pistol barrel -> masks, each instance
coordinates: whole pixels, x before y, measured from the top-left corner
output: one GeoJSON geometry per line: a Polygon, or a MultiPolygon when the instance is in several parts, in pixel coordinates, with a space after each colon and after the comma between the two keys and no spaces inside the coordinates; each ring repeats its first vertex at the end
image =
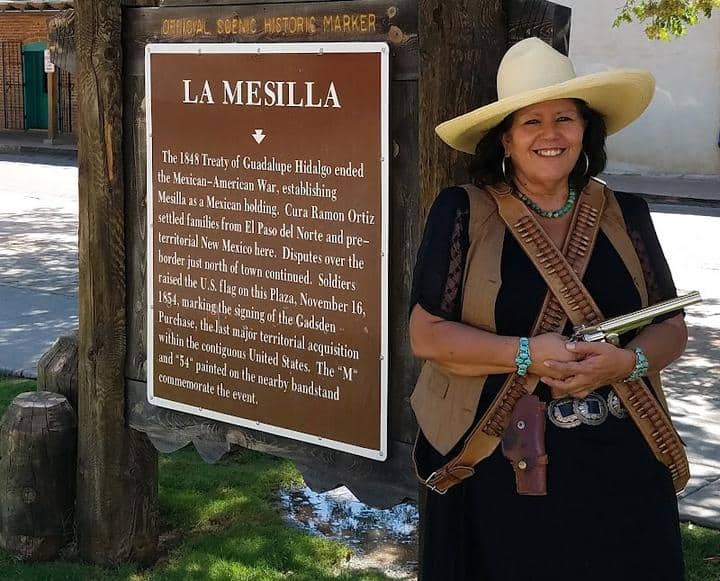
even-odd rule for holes
{"type": "Polygon", "coordinates": [[[597,325],[587,326],[581,325],[574,329],[575,337],[587,341],[596,341],[604,339],[606,334],[619,335],[625,332],[645,325],[658,316],[701,302],[702,298],[697,290],[682,296],[667,300],[634,312],[609,319],[597,325]]]}

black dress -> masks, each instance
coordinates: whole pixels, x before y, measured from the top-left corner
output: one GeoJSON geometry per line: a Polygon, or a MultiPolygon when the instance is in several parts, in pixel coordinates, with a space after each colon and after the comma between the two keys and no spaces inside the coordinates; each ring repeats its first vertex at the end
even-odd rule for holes
{"type": "MultiPolygon", "coordinates": [[[[685,578],[676,500],[669,472],[655,457],[632,421],[611,416],[601,425],[561,429],[547,421],[546,447],[549,458],[547,497],[518,496],[512,467],[499,448],[477,466],[476,474],[442,496],[429,491],[424,520],[425,534],[421,567],[423,581],[680,581],[685,578]]],[[[464,189],[455,187],[442,191],[430,212],[414,275],[412,305],[419,303],[426,311],[449,320],[460,320],[462,298],[461,284],[468,245],[469,202],[464,189]],[[462,254],[461,269],[449,269],[449,255],[462,254]]],[[[502,285],[496,301],[496,332],[501,335],[528,336],[547,289],[538,272],[506,229],[501,260],[502,285]]],[[[628,271],[607,238],[600,232],[583,281],[606,318],[640,309],[640,299],[628,271]]],[[[676,296],[676,290],[650,218],[646,202],[635,196],[618,194],[618,200],[646,277],[650,303],[676,296]]],[[[420,469],[425,475],[446,462],[454,452],[443,458],[420,433],[415,455],[420,469]]],[[[480,401],[477,417],[490,405],[506,375],[490,375],[480,401]]],[[[536,393],[545,401],[551,400],[548,387],[540,383],[536,393]]],[[[606,397],[609,386],[596,391],[606,397]]],[[[630,333],[620,339],[630,341],[630,333]]]]}

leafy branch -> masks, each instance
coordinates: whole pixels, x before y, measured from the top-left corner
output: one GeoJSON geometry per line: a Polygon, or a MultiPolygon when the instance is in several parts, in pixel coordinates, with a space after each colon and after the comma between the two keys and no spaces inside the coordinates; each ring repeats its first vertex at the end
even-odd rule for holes
{"type": "Polygon", "coordinates": [[[701,16],[710,18],[713,9],[720,8],[720,0],[625,0],[625,4],[619,11],[618,15],[613,23],[613,27],[618,27],[622,24],[636,21],[645,24],[645,35],[652,40],[662,40],[669,41],[673,37],[682,37],[687,33],[688,27],[697,24],[701,16]]]}

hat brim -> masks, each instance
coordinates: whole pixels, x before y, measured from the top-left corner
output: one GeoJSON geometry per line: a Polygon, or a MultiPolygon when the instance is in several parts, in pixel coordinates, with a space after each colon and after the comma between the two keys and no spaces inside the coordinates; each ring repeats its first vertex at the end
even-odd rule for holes
{"type": "Polygon", "coordinates": [[[635,69],[618,69],[578,77],[558,84],[530,91],[502,99],[444,122],[436,127],[435,131],[442,140],[453,148],[474,155],[477,144],[488,131],[500,123],[510,114],[529,105],[554,99],[575,98],[583,100],[592,108],[604,116],[608,135],[618,132],[637,118],[644,112],[653,97],[656,79],[648,71],[635,69]]]}

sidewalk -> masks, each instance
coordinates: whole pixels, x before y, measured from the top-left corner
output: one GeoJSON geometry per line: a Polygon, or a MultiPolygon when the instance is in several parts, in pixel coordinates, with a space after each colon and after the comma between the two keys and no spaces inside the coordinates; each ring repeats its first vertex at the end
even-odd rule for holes
{"type": "Polygon", "coordinates": [[[686,309],[686,321],[689,331],[689,341],[684,355],[663,373],[670,410],[676,426],[687,446],[692,478],[682,495],[679,504],[681,519],[720,529],[720,389],[720,351],[720,260],[717,251],[720,210],[717,203],[714,209],[682,206],[651,206],[655,225],[679,292],[699,290],[705,302],[686,309]]]}
{"type": "Polygon", "coordinates": [[[642,194],[650,202],[660,203],[664,202],[686,204],[691,204],[695,206],[713,207],[720,208],[720,175],[712,176],[644,176],[633,174],[607,174],[600,177],[614,190],[642,194]]]}
{"type": "Polygon", "coordinates": [[[77,156],[77,141],[75,136],[71,134],[59,134],[50,142],[47,137],[47,130],[41,130],[13,131],[15,130],[0,130],[0,154],[42,154],[66,156],[77,156]]]}
{"type": "MultiPolygon", "coordinates": [[[[677,426],[688,447],[692,479],[679,501],[681,518],[720,530],[720,389],[720,355],[720,256],[716,251],[720,226],[720,179],[654,178],[607,176],[607,181],[619,190],[642,192],[670,191],[678,199],[684,191],[686,200],[701,200],[703,205],[652,204],[653,219],[679,291],[699,290],[705,300],[703,304],[689,308],[687,315],[690,339],[686,354],[663,373],[671,410],[677,426]]],[[[77,311],[77,168],[72,161],[61,160],[44,152],[27,155],[0,155],[0,278],[0,368],[35,377],[37,361],[58,336],[67,334],[78,326],[77,311]]],[[[5,141],[0,133],[0,149],[5,141]]]]}
{"type": "Polygon", "coordinates": [[[0,372],[35,377],[37,361],[52,345],[57,337],[72,332],[78,325],[78,256],[77,251],[78,219],[77,170],[75,158],[61,149],[50,154],[0,154],[0,291],[0,372]]]}

